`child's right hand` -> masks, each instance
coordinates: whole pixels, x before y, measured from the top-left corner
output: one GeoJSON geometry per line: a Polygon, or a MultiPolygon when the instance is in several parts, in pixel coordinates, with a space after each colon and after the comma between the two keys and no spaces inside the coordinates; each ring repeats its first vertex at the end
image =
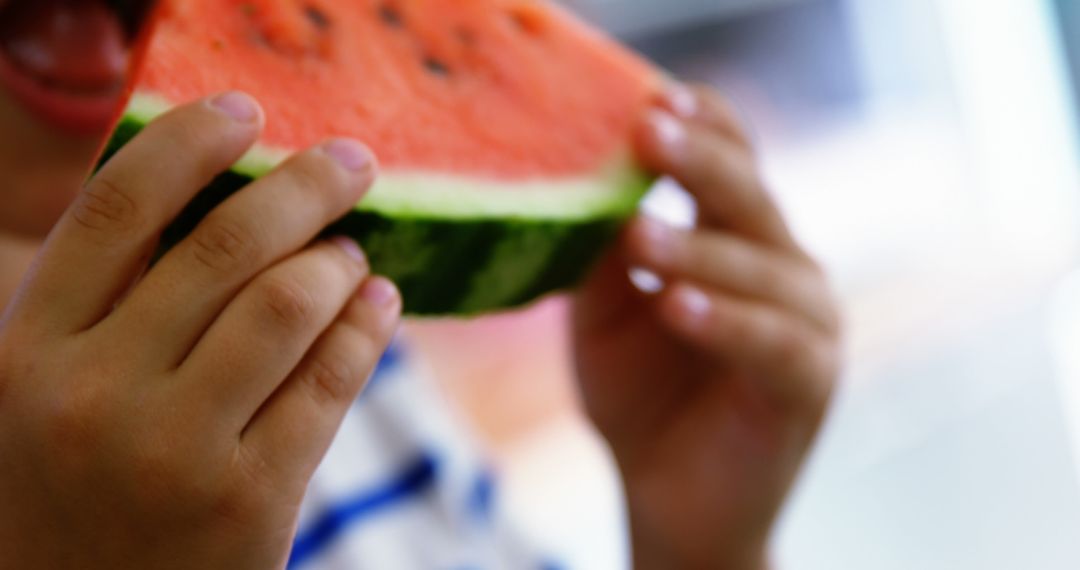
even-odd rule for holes
{"type": "Polygon", "coordinates": [[[261,132],[263,115],[250,97],[234,93],[183,107],[154,122],[95,176],[55,228],[28,279],[0,323],[0,549],[5,568],[274,568],[285,564],[305,488],[348,409],[390,338],[400,315],[400,299],[391,282],[370,276],[362,255],[351,242],[308,244],[321,230],[352,207],[371,184],[376,169],[371,154],[354,142],[334,141],[301,154],[228,200],[144,276],[142,272],[162,230],[197,192],[250,148],[261,132]]]}

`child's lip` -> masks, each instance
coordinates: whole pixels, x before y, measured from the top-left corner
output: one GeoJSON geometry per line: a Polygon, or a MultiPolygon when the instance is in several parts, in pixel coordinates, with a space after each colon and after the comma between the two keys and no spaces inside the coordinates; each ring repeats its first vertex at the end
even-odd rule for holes
{"type": "Polygon", "coordinates": [[[118,109],[128,58],[128,38],[118,14],[102,0],[8,0],[0,13],[0,81],[12,97],[44,122],[56,128],[78,135],[98,135],[106,130],[118,109]]]}
{"type": "Polygon", "coordinates": [[[110,90],[93,93],[77,93],[43,83],[40,79],[26,73],[11,62],[4,53],[0,51],[0,83],[12,98],[44,123],[72,135],[100,137],[104,135],[118,112],[122,91],[120,87],[110,90]]]}

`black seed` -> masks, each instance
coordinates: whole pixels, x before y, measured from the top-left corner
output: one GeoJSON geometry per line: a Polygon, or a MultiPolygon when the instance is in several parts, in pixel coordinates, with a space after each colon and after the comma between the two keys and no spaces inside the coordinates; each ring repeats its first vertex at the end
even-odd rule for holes
{"type": "Polygon", "coordinates": [[[514,26],[524,33],[533,36],[540,36],[544,31],[544,22],[537,16],[533,13],[521,10],[514,10],[509,13],[510,19],[514,26]]]}
{"type": "Polygon", "coordinates": [[[309,21],[319,30],[327,30],[330,26],[330,21],[326,13],[317,7],[309,4],[305,8],[305,14],[309,21]]]}
{"type": "Polygon", "coordinates": [[[461,43],[467,46],[471,46],[475,45],[476,41],[476,36],[471,30],[463,28],[458,28],[455,32],[456,36],[461,43]]]}
{"type": "Polygon", "coordinates": [[[432,57],[426,57],[423,63],[426,69],[431,73],[439,76],[446,77],[450,75],[450,69],[444,62],[432,57]]]}
{"type": "Polygon", "coordinates": [[[402,27],[404,23],[401,15],[399,11],[391,5],[384,4],[379,7],[379,15],[383,22],[389,26],[397,28],[402,27]]]}

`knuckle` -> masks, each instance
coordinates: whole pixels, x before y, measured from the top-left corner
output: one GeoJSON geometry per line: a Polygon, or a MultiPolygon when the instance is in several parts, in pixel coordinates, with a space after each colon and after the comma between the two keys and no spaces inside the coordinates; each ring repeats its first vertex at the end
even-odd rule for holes
{"type": "MultiPolygon", "coordinates": [[[[320,404],[324,404],[348,400],[362,377],[357,367],[341,354],[323,356],[312,361],[310,367],[301,378],[301,382],[307,387],[313,399],[320,404]]],[[[369,346],[362,350],[358,350],[356,354],[367,354],[371,351],[369,346]]]]}
{"type": "Polygon", "coordinates": [[[72,216],[75,222],[95,235],[121,237],[126,236],[135,231],[141,226],[141,215],[138,204],[122,184],[107,176],[100,174],[89,183],[73,205],[72,216]]]}
{"type": "Polygon", "coordinates": [[[262,286],[260,294],[264,313],[276,324],[287,329],[299,329],[305,327],[312,321],[316,308],[315,300],[305,288],[294,282],[279,278],[267,280],[262,286]]]}
{"type": "Polygon", "coordinates": [[[217,272],[230,272],[240,270],[258,263],[261,253],[259,243],[254,233],[248,226],[221,216],[211,216],[192,235],[193,256],[203,266],[217,272]]]}

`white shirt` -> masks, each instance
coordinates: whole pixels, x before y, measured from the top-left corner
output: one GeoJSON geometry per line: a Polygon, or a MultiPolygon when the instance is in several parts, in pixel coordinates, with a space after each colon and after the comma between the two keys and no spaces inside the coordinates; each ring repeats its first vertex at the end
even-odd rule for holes
{"type": "Polygon", "coordinates": [[[430,380],[403,357],[400,346],[394,346],[383,359],[368,388],[350,411],[335,441],[313,479],[301,511],[300,523],[289,568],[298,570],[407,569],[469,570],[498,568],[552,570],[565,567],[516,535],[515,526],[497,507],[498,489],[494,474],[473,439],[430,380]]]}

